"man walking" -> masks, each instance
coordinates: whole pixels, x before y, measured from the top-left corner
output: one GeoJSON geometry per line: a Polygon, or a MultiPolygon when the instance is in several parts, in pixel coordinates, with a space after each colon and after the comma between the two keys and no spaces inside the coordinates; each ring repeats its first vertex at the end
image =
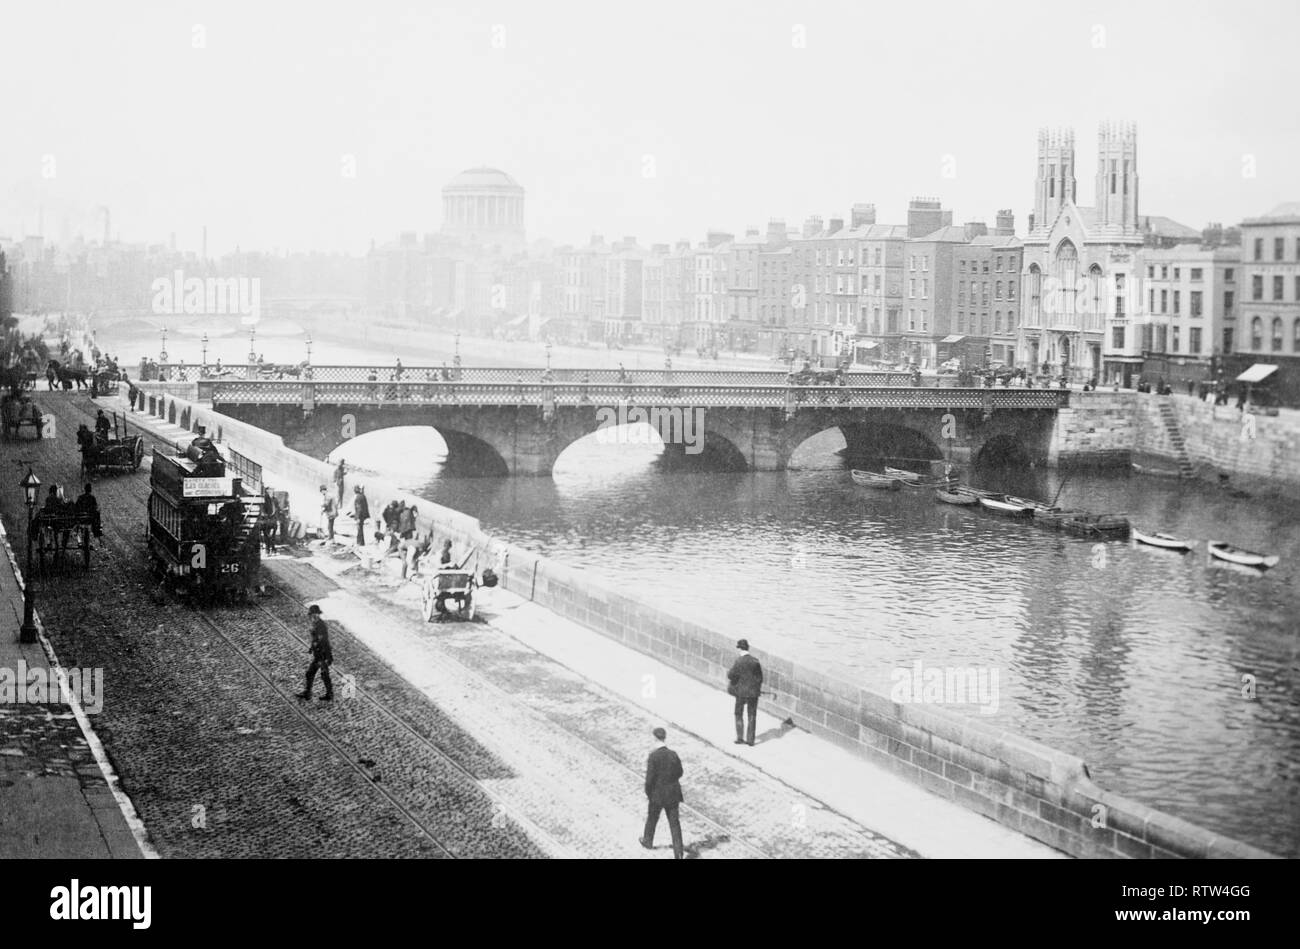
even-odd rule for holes
{"type": "Polygon", "coordinates": [[[653,849],[653,840],[661,810],[666,813],[670,829],[675,860],[684,858],[684,848],[679,816],[679,805],[684,800],[679,781],[684,771],[678,755],[666,746],[666,729],[658,727],[653,730],[653,736],[660,744],[648,757],[646,770],[645,791],[648,801],[647,816],[643,835],[638,841],[645,849],[653,849]]]}
{"type": "Polygon", "coordinates": [[[728,672],[728,693],[735,697],[734,713],[736,734],[735,743],[753,746],[755,741],[757,705],[762,689],[763,674],[760,662],[749,654],[749,645],[746,639],[737,641],[737,648],[741,653],[728,672]],[[744,713],[748,709],[748,728],[745,730],[744,713]]]}
{"type": "Polygon", "coordinates": [[[345,462],[342,458],[335,470],[333,477],[337,492],[337,503],[340,510],[344,502],[345,466],[345,462]]]}
{"type": "Polygon", "coordinates": [[[334,538],[334,525],[338,512],[338,507],[334,499],[329,493],[327,486],[322,484],[320,490],[322,499],[321,512],[325,527],[326,540],[332,542],[334,538]]]}
{"type": "Polygon", "coordinates": [[[369,518],[368,502],[361,484],[354,487],[354,509],[353,513],[357,523],[357,533],[356,542],[358,547],[364,547],[365,539],[364,524],[369,518]]]}
{"type": "Polygon", "coordinates": [[[306,687],[304,692],[296,694],[299,699],[310,699],[315,675],[319,669],[326,691],[321,700],[332,701],[333,697],[332,683],[329,670],[332,660],[332,653],[327,626],[321,617],[321,608],[313,604],[308,609],[308,615],[311,622],[311,631],[312,639],[310,647],[311,662],[306,675],[306,687]]]}

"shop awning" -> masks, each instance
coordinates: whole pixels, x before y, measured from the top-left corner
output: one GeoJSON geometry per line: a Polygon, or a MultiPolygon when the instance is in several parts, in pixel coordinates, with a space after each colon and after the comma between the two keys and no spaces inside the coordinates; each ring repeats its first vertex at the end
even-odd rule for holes
{"type": "Polygon", "coordinates": [[[952,343],[960,341],[967,337],[963,335],[950,335],[939,341],[942,343],[952,343]]]}
{"type": "Polygon", "coordinates": [[[509,326],[516,326],[521,324],[528,319],[528,315],[524,314],[513,318],[504,325],[509,326]]]}
{"type": "Polygon", "coordinates": [[[858,342],[853,345],[860,349],[869,349],[879,347],[879,342],[873,341],[867,341],[865,342],[858,342]]]}
{"type": "Polygon", "coordinates": [[[1239,382],[1254,383],[1260,382],[1277,370],[1277,365],[1269,364],[1257,364],[1252,365],[1248,370],[1241,373],[1235,380],[1239,382]]]}

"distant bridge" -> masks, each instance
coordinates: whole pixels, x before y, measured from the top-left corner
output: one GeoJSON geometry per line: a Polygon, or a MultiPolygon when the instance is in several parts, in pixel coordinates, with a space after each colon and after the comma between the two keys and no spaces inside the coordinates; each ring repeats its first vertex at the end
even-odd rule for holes
{"type": "Polygon", "coordinates": [[[824,430],[840,428],[852,454],[975,461],[991,446],[1040,463],[1046,460],[1057,411],[1069,405],[1069,391],[1058,390],[922,387],[889,385],[793,386],[787,384],[694,382],[692,376],[738,375],[750,378],[777,373],[672,373],[671,381],[596,382],[597,371],[583,372],[591,381],[540,381],[538,370],[477,370],[472,374],[514,372],[514,382],[471,379],[471,371],[452,381],[427,381],[406,370],[400,378],[368,378],[323,382],[319,366],[310,380],[204,380],[195,384],[197,397],[225,414],[282,436],[290,447],[321,458],[355,435],[395,426],[430,426],[441,432],[449,447],[449,465],[463,474],[549,474],[556,459],[573,442],[611,424],[611,419],[658,423],[670,462],[728,469],[783,470],[802,441],[824,430]],[[703,437],[698,454],[682,432],[682,425],[698,424],[703,437]]]}

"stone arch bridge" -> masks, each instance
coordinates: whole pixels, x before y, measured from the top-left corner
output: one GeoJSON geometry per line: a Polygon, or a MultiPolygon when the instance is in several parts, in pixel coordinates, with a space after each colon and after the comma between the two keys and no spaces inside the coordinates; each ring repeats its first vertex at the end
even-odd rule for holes
{"type": "Polygon", "coordinates": [[[199,399],[210,398],[216,411],[282,436],[289,447],[320,458],[355,436],[394,426],[432,426],[449,445],[448,465],[460,475],[548,475],[560,454],[579,438],[604,429],[616,440],[619,425],[646,421],[660,432],[669,464],[772,472],[786,468],[795,450],[809,437],[833,427],[843,431],[849,455],[909,457],[902,448],[963,464],[976,462],[986,450],[1010,451],[1037,463],[1046,463],[1058,409],[1068,406],[1068,391],[855,386],[596,384],[429,382],[260,382],[243,380],[199,383],[199,399]]]}

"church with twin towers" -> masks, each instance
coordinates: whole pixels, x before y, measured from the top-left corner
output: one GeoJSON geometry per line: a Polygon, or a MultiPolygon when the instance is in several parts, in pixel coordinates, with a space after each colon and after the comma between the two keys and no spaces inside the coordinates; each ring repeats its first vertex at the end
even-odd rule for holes
{"type": "Polygon", "coordinates": [[[1141,363],[1141,352],[1131,354],[1108,347],[1106,342],[1135,334],[1113,334],[1113,327],[1127,325],[1133,314],[1127,300],[1140,273],[1138,257],[1145,238],[1139,222],[1136,127],[1132,124],[1103,123],[1099,128],[1093,206],[1079,205],[1073,130],[1039,132],[1033,215],[1023,245],[1023,283],[1021,337],[1017,348],[1030,366],[1067,364],[1087,376],[1103,377],[1103,367],[1114,369],[1122,362],[1141,363]]]}

